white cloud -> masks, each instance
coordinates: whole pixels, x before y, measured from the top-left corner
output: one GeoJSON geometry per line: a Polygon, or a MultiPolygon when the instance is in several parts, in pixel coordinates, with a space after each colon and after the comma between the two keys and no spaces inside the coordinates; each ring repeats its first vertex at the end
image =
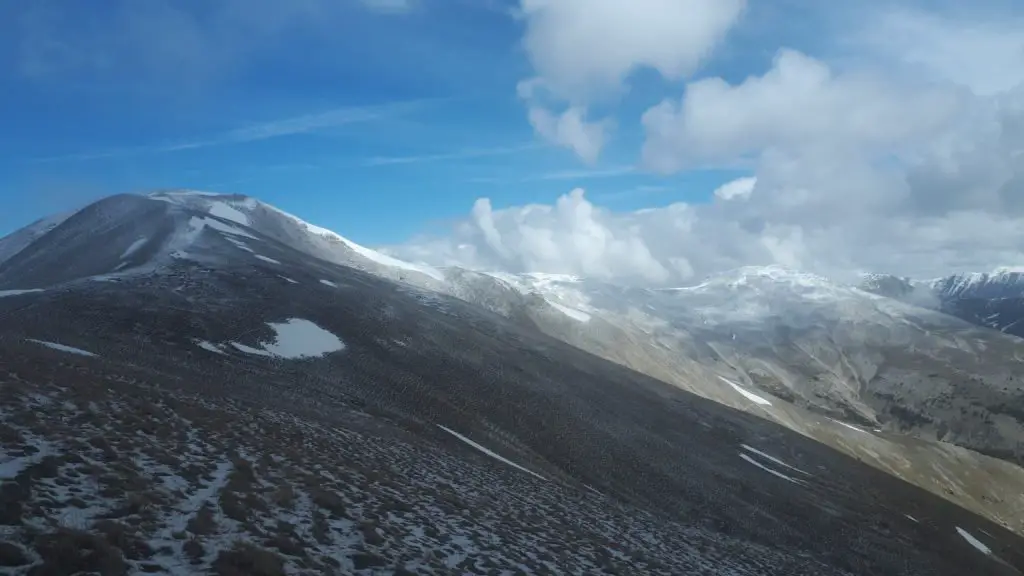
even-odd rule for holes
{"type": "Polygon", "coordinates": [[[590,100],[597,91],[618,91],[626,77],[638,68],[653,68],[666,78],[680,79],[692,73],[722,39],[739,17],[745,5],[744,0],[633,0],[629,2],[618,0],[522,0],[521,7],[528,23],[523,42],[533,67],[546,86],[560,97],[577,102],[590,100]]]}
{"type": "Polygon", "coordinates": [[[576,0],[521,0],[521,13],[527,22],[523,44],[536,76],[519,84],[519,95],[528,105],[530,123],[543,138],[572,150],[586,162],[594,163],[607,140],[611,123],[607,120],[587,120],[589,107],[593,102],[618,95],[630,74],[641,68],[654,69],[667,79],[679,79],[691,74],[721,40],[743,11],[745,0],[576,0]],[[552,102],[565,109],[560,113],[552,112],[552,102]]]}
{"type": "Polygon", "coordinates": [[[731,181],[724,184],[715,190],[713,194],[715,197],[723,200],[742,199],[749,198],[755,189],[757,180],[756,177],[743,177],[731,181]]]}
{"type": "Polygon", "coordinates": [[[541,106],[531,106],[529,110],[530,123],[539,134],[549,141],[572,150],[582,160],[588,164],[595,164],[608,137],[607,133],[611,123],[607,121],[589,122],[585,119],[586,110],[580,107],[570,107],[557,117],[541,106]]]}
{"type": "MultiPolygon", "coordinates": [[[[970,29],[932,15],[927,33],[906,36],[937,43],[938,29],[951,38],[972,40],[956,67],[940,68],[941,58],[923,61],[916,43],[894,44],[883,66],[872,56],[831,62],[788,49],[780,50],[768,70],[736,82],[714,77],[689,82],[681,96],[653,106],[641,119],[647,138],[642,152],[646,165],[666,174],[697,168],[751,165],[753,174],[712,191],[708,202],[672,205],[630,212],[615,212],[593,204],[577,189],[551,204],[492,209],[489,203],[445,237],[421,238],[394,250],[416,259],[481,268],[572,273],[639,284],[686,284],[720,270],[747,265],[780,264],[844,279],[862,271],[889,272],[927,278],[955,272],[1024,264],[1024,81],[1005,52],[1015,46],[1008,32],[992,42],[982,41],[975,31],[1010,29],[1002,24],[969,24],[970,29]],[[907,74],[906,61],[931,65],[927,74],[907,74]],[[999,78],[991,63],[1006,68],[1009,78],[999,78]]],[[[613,50],[606,68],[590,63],[563,78],[565,99],[577,98],[578,86],[615,86],[628,70],[613,50]]],[[[544,74],[554,75],[575,56],[536,66],[544,74]]],[[[650,67],[654,58],[633,58],[650,67]]]]}
{"type": "Polygon", "coordinates": [[[872,26],[862,31],[856,41],[860,45],[869,49],[880,62],[901,64],[927,75],[951,81],[967,87],[981,95],[992,95],[1007,91],[1024,82],[1024,16],[1018,14],[992,21],[979,20],[965,16],[956,20],[922,12],[903,9],[884,12],[872,26]]]}

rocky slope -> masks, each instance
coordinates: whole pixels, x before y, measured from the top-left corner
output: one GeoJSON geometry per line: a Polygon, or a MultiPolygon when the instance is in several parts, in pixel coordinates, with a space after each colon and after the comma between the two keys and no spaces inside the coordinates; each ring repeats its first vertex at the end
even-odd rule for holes
{"type": "MultiPolygon", "coordinates": [[[[773,397],[699,356],[678,361],[708,399],[621,366],[633,355],[668,360],[681,345],[666,336],[664,354],[651,342],[680,330],[637,316],[632,325],[611,322],[567,299],[558,302],[470,272],[441,271],[444,279],[487,307],[358,269],[382,266],[441,281],[429,274],[331,243],[346,266],[308,252],[304,242],[182,202],[115,196],[78,213],[0,264],[0,391],[5,418],[0,433],[0,518],[3,561],[21,572],[310,573],[380,573],[923,574],[1017,574],[1024,566],[1024,470],[949,444],[857,429],[773,397]],[[617,364],[580,350],[587,342],[622,351],[617,364]]],[[[575,279],[537,277],[550,295],[575,279]]],[[[703,314],[723,340],[722,319],[703,314]]],[[[706,341],[701,355],[725,357],[706,341]]],[[[670,306],[678,294],[656,294],[670,306]]]]}

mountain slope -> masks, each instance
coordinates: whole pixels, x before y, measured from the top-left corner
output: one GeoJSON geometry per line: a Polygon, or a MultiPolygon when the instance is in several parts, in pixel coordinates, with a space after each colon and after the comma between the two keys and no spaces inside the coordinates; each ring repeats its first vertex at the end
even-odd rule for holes
{"type": "MultiPolygon", "coordinates": [[[[0,298],[0,356],[5,411],[2,507],[15,544],[35,564],[60,572],[51,553],[69,540],[85,542],[136,571],[156,567],[175,574],[244,565],[255,556],[290,573],[304,569],[324,573],[443,573],[487,570],[570,573],[733,574],[1013,574],[1024,566],[1022,539],[995,522],[1024,533],[1024,503],[1014,498],[1024,484],[1022,469],[953,446],[863,433],[780,402],[773,411],[854,452],[875,453],[873,465],[890,468],[946,500],[757,416],[707,400],[597,357],[537,330],[572,332],[636,336],[596,315],[571,317],[539,298],[465,272],[467,291],[490,303],[488,308],[317,258],[251,226],[148,197],[124,210],[123,221],[145,218],[163,233],[152,252],[119,271],[106,271],[135,232],[128,225],[98,226],[94,240],[69,227],[0,274],[4,289],[39,289],[0,298]],[[56,272],[56,261],[93,252],[102,256],[73,276],[56,272]],[[17,269],[36,274],[32,286],[17,285],[17,269]],[[268,550],[230,549],[239,538],[268,550]],[[987,553],[973,546],[963,533],[987,546],[987,553]],[[48,273],[60,283],[42,286],[48,273]]],[[[736,403],[752,401],[721,380],[736,403]]],[[[693,361],[694,374],[718,374],[693,361]]]]}
{"type": "MultiPolygon", "coordinates": [[[[737,270],[711,279],[699,286],[668,290],[624,288],[587,280],[552,277],[492,277],[495,286],[517,286],[523,297],[520,308],[536,310],[529,316],[542,330],[586,350],[701,395],[732,405],[750,404],[733,385],[723,385],[723,379],[753,391],[854,424],[951,442],[1019,462],[1024,454],[1024,376],[1017,361],[1024,356],[1024,342],[969,325],[950,316],[833,284],[821,278],[773,268],[737,270]],[[552,301],[555,313],[538,303],[552,301]]],[[[477,295],[486,293],[478,279],[474,290],[452,290],[454,294],[485,304],[477,295]]],[[[797,430],[805,429],[800,422],[777,415],[776,419],[797,430]]],[[[756,412],[773,412],[772,408],[756,407],[756,412]]],[[[496,311],[511,308],[489,305],[496,311]]],[[[494,294],[508,291],[495,287],[494,294]]]]}
{"type": "Polygon", "coordinates": [[[914,304],[938,310],[973,324],[990,328],[1019,337],[1024,337],[1024,271],[1016,268],[1001,268],[989,273],[958,274],[927,281],[920,281],[884,275],[869,275],[863,279],[861,286],[864,290],[914,304]]]}

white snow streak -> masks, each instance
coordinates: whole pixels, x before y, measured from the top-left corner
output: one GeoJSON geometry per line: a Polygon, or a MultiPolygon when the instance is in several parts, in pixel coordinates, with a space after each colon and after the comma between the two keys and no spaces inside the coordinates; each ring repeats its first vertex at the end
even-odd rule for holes
{"type": "Polygon", "coordinates": [[[122,253],[121,258],[122,259],[128,258],[136,252],[143,246],[145,245],[149,238],[141,237],[135,241],[122,253]]]}
{"type": "Polygon", "coordinates": [[[274,264],[280,265],[282,263],[277,260],[264,256],[258,254],[254,254],[254,257],[263,261],[274,264]]]}
{"type": "Polygon", "coordinates": [[[740,444],[743,449],[762,457],[774,463],[809,476],[812,475],[800,469],[790,465],[781,460],[750,446],[745,444],[740,444]]]}
{"type": "Polygon", "coordinates": [[[559,303],[548,300],[548,303],[567,316],[577,321],[585,323],[590,321],[591,317],[590,315],[582,311],[559,304],[559,303]]]}
{"type": "Polygon", "coordinates": [[[6,290],[0,291],[0,298],[19,295],[32,293],[43,292],[43,289],[29,289],[25,290],[6,290]]]}
{"type": "Polygon", "coordinates": [[[280,278],[292,284],[298,284],[298,282],[290,278],[284,276],[280,276],[280,278]]]}
{"type": "Polygon", "coordinates": [[[233,342],[235,348],[247,353],[265,356],[270,356],[288,359],[299,359],[315,357],[321,357],[329,353],[341,351],[345,348],[344,343],[335,335],[321,328],[312,322],[302,319],[292,318],[283,323],[267,323],[277,333],[274,342],[268,344],[264,344],[262,349],[254,348],[233,342]]]}
{"type": "Polygon", "coordinates": [[[76,348],[56,343],[32,339],[27,339],[27,341],[33,342],[47,347],[56,350],[83,356],[96,357],[97,355],[91,352],[76,348]]]}
{"type": "Polygon", "coordinates": [[[205,350],[218,354],[225,355],[225,353],[215,344],[202,340],[194,340],[194,343],[199,347],[205,350]]]}
{"type": "Polygon", "coordinates": [[[991,549],[967,531],[959,527],[956,527],[956,531],[969,543],[975,548],[984,554],[989,555],[992,553],[991,549]]]}
{"type": "Polygon", "coordinates": [[[728,384],[738,392],[749,400],[756,404],[772,406],[770,401],[749,391],[737,384],[721,376],[718,377],[723,381],[728,384]]]}
{"type": "Polygon", "coordinates": [[[777,471],[767,467],[754,459],[743,453],[739,453],[739,456],[744,460],[754,465],[771,474],[796,484],[805,484],[805,482],[801,480],[790,477],[777,471]]]}
{"type": "Polygon", "coordinates": [[[251,223],[247,215],[243,213],[231,206],[223,202],[214,202],[208,211],[211,215],[238,223],[244,226],[250,226],[251,223]]]}
{"type": "Polygon", "coordinates": [[[536,473],[507,459],[464,436],[442,425],[436,425],[443,430],[451,434],[462,441],[479,450],[489,456],[520,470],[528,473],[542,480],[547,481],[547,479],[536,473]]]}
{"type": "Polygon", "coordinates": [[[831,418],[829,419],[843,426],[851,429],[865,434],[869,433],[868,431],[847,423],[842,421],[831,418]]]}
{"type": "Polygon", "coordinates": [[[226,239],[240,249],[251,253],[255,254],[254,250],[249,247],[243,242],[236,239],[230,237],[226,237],[226,239]]]}
{"type": "Polygon", "coordinates": [[[339,287],[335,283],[328,280],[320,279],[320,283],[328,286],[336,288],[339,287]]]}

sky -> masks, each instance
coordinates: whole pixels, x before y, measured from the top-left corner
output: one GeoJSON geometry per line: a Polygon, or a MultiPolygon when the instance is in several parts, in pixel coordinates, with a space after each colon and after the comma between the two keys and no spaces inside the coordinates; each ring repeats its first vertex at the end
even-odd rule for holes
{"type": "Polygon", "coordinates": [[[414,261],[516,272],[560,272],[644,285],[682,285],[737,266],[774,264],[839,277],[872,271],[922,277],[1024,264],[1024,6],[1017,0],[864,0],[853,4],[807,0],[116,0],[0,2],[0,234],[113,193],[179,188],[249,194],[359,242],[414,261]]]}

